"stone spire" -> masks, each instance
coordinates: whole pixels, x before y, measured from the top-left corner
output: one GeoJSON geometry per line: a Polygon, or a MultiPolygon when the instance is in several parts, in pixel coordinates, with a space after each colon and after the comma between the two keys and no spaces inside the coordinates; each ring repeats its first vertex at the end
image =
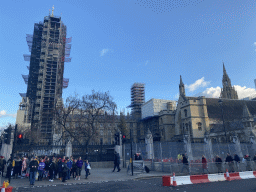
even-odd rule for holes
{"type": "Polygon", "coordinates": [[[185,96],[185,90],[184,83],[183,83],[181,75],[180,76],[180,81],[179,88],[179,92],[180,96],[185,96]]]}
{"type": "Polygon", "coordinates": [[[224,63],[223,61],[223,76],[222,81],[223,87],[231,87],[231,81],[228,75],[227,74],[224,63]]]}
{"type": "Polygon", "coordinates": [[[238,96],[236,90],[231,85],[231,81],[226,71],[224,63],[223,64],[223,75],[222,82],[223,88],[222,88],[220,97],[222,98],[231,99],[238,99],[238,96]]]}
{"type": "Polygon", "coordinates": [[[227,75],[224,63],[223,61],[223,74],[226,74],[227,75]]]}

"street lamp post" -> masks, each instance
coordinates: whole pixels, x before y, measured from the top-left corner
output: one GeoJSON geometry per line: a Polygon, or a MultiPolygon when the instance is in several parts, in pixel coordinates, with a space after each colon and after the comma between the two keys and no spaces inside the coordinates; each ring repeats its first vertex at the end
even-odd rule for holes
{"type": "Polygon", "coordinates": [[[222,99],[218,99],[220,100],[218,101],[221,107],[222,113],[222,118],[223,124],[225,135],[225,140],[227,143],[227,139],[225,125],[224,117],[223,106],[223,100],[222,99]]]}

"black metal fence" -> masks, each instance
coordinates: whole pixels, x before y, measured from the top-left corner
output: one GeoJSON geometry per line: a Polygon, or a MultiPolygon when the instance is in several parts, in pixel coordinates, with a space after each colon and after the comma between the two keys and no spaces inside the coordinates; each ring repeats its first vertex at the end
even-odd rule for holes
{"type": "MultiPolygon", "coordinates": [[[[87,159],[91,162],[108,161],[114,161],[114,149],[115,145],[88,145],[86,151],[86,147],[81,145],[73,145],[72,148],[72,156],[75,158],[82,157],[82,159],[87,159]]],[[[33,156],[31,155],[40,156],[44,156],[46,155],[50,157],[52,156],[61,157],[65,156],[66,145],[16,145],[15,148],[15,152],[16,156],[33,156]]]]}

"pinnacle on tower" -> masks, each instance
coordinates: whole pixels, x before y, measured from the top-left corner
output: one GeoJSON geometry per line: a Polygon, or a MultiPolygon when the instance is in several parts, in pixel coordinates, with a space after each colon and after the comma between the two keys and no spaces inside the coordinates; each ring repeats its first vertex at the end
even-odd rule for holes
{"type": "Polygon", "coordinates": [[[180,76],[180,85],[184,84],[183,83],[181,75],[180,76]]]}
{"type": "Polygon", "coordinates": [[[180,74],[180,79],[179,90],[180,96],[185,96],[185,90],[184,83],[183,83],[181,75],[180,74]]]}
{"type": "Polygon", "coordinates": [[[225,66],[223,61],[223,74],[227,74],[226,71],[225,66]]]}

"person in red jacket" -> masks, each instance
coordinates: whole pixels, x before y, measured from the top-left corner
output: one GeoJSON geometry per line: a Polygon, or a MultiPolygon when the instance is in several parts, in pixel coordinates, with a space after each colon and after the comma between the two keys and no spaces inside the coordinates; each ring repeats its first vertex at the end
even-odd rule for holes
{"type": "Polygon", "coordinates": [[[209,174],[209,173],[207,165],[207,161],[204,155],[202,157],[202,172],[204,175],[204,170],[206,170],[208,174],[209,174]]]}

